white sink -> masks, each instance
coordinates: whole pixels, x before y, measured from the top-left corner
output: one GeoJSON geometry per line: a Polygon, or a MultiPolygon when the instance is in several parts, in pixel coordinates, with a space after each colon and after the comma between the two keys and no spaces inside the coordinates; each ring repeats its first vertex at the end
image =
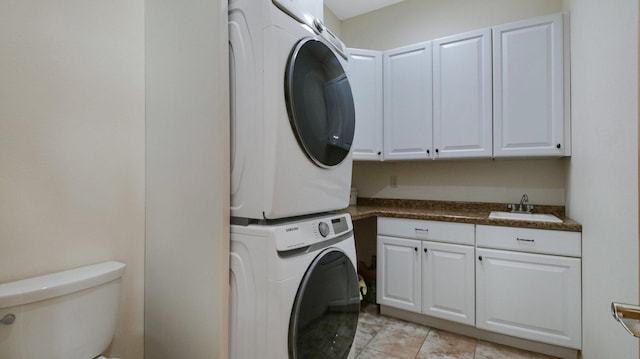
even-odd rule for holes
{"type": "Polygon", "coordinates": [[[549,214],[525,213],[517,213],[496,211],[492,211],[489,216],[489,218],[494,219],[522,220],[527,221],[536,221],[549,222],[562,223],[563,221],[557,217],[553,215],[549,214]]]}

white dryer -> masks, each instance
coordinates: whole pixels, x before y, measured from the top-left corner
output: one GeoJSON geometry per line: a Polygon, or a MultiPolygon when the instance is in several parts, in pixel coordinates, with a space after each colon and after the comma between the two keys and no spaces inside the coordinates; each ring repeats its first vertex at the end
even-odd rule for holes
{"type": "Polygon", "coordinates": [[[360,306],[358,280],[356,270],[356,254],[351,220],[348,214],[303,219],[293,222],[271,225],[231,226],[230,288],[230,359],[252,359],[256,358],[275,359],[306,359],[321,358],[344,359],[353,357],[355,336],[360,306]]]}
{"type": "Polygon", "coordinates": [[[352,166],[350,150],[355,129],[355,114],[351,89],[346,71],[347,63],[344,44],[326,29],[318,17],[322,10],[321,0],[229,0],[229,15],[232,153],[231,164],[231,216],[235,218],[266,220],[292,217],[341,209],[348,206],[352,166]]]}

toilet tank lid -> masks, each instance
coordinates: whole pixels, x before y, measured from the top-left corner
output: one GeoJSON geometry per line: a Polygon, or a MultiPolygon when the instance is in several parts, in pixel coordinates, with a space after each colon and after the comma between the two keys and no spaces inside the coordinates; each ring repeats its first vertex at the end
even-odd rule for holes
{"type": "Polygon", "coordinates": [[[52,298],[75,292],[103,284],[119,278],[122,276],[125,270],[125,264],[114,261],[110,261],[49,274],[17,281],[0,284],[0,309],[29,303],[52,298]]]}

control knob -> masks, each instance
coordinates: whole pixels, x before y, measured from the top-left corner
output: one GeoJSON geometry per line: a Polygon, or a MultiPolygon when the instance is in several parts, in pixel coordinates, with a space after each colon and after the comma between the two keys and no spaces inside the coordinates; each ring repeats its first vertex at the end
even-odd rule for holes
{"type": "Polygon", "coordinates": [[[322,237],[326,237],[330,234],[330,230],[329,225],[325,222],[320,222],[318,226],[319,231],[322,237]]]}

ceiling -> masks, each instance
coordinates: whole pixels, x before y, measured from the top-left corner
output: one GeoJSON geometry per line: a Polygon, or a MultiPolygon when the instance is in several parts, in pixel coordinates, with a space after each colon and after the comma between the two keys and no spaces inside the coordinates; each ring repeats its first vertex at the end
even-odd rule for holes
{"type": "Polygon", "coordinates": [[[324,0],[324,5],[328,7],[340,20],[344,20],[356,16],[375,10],[403,1],[404,0],[324,0]]]}

